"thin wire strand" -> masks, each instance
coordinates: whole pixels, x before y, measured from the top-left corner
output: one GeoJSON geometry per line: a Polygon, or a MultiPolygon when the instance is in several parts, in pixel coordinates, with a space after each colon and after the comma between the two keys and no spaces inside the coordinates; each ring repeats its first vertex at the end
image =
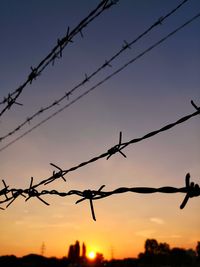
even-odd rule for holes
{"type": "Polygon", "coordinates": [[[116,53],[108,60],[104,60],[106,61],[102,65],[89,75],[85,75],[87,76],[80,82],[70,90],[63,95],[63,96],[56,100],[55,100],[49,105],[43,108],[41,108],[32,115],[30,116],[23,122],[14,129],[6,134],[4,136],[0,137],[0,141],[2,141],[11,136],[20,130],[27,124],[28,124],[36,117],[48,110],[56,106],[66,99],[69,100],[70,95],[85,84],[88,80],[89,81],[95,76],[102,70],[108,66],[111,66],[111,63],[125,51],[130,48],[138,41],[150,32],[154,28],[161,25],[165,20],[173,14],[179,9],[187,2],[190,0],[184,0],[177,6],[165,15],[156,20],[155,22],[136,38],[130,42],[124,41],[125,42],[121,49],[116,53]]]}
{"type": "Polygon", "coordinates": [[[173,31],[148,48],[128,62],[109,75],[92,87],[64,106],[34,126],[24,133],[7,144],[1,148],[0,147],[0,152],[1,152],[13,144],[20,140],[27,135],[57,115],[87,95],[98,88],[101,85],[119,73],[127,67],[133,63],[158,46],[172,36],[195,20],[200,17],[200,13],[197,14],[197,15],[193,17],[189,20],[173,31]]]}
{"type": "Polygon", "coordinates": [[[102,0],[94,10],[90,12],[88,16],[81,21],[74,29],[70,31],[69,27],[67,33],[62,39],[57,39],[57,43],[55,46],[47,56],[43,59],[41,61],[35,68],[31,67],[31,71],[28,76],[25,82],[21,85],[14,91],[13,92],[8,94],[8,96],[4,98],[0,104],[4,104],[6,105],[2,110],[0,113],[0,117],[7,111],[5,110],[9,110],[13,104],[16,104],[21,105],[20,103],[16,102],[16,101],[21,94],[24,89],[29,83],[31,84],[44,70],[50,63],[54,63],[56,58],[60,58],[62,57],[62,53],[67,44],[72,42],[72,38],[79,33],[81,33],[82,36],[82,30],[90,23],[102,13],[109,8],[114,5],[117,1],[102,0]]]}

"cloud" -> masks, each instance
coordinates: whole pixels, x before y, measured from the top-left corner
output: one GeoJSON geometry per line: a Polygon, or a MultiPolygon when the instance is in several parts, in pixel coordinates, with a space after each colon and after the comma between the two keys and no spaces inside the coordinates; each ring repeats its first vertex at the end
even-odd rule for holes
{"type": "Polygon", "coordinates": [[[145,230],[137,231],[135,234],[138,236],[143,236],[141,237],[149,238],[151,236],[155,233],[155,230],[151,229],[147,229],[145,230]]]}
{"type": "Polygon", "coordinates": [[[169,237],[173,238],[181,238],[183,236],[176,234],[174,234],[169,237]]]}
{"type": "Polygon", "coordinates": [[[160,218],[155,217],[151,217],[153,218],[150,218],[150,221],[154,223],[159,224],[159,225],[164,224],[164,220],[160,218]]]}
{"type": "MultiPolygon", "coordinates": [[[[16,220],[14,221],[15,225],[20,226],[22,226],[30,229],[38,229],[61,228],[65,228],[77,230],[80,230],[81,227],[79,225],[75,225],[73,222],[69,222],[63,221],[65,222],[60,221],[56,222],[51,221],[43,222],[36,220],[38,221],[32,220],[34,219],[30,216],[26,216],[25,218],[20,218],[22,219],[16,220]]],[[[55,213],[54,219],[62,219],[62,215],[58,213],[56,215],[55,213]]]]}
{"type": "Polygon", "coordinates": [[[48,222],[50,223],[34,223],[28,226],[31,228],[35,228],[38,229],[42,228],[42,229],[46,228],[44,229],[49,228],[72,228],[76,230],[79,230],[80,228],[79,226],[75,225],[73,224],[75,223],[64,222],[63,224],[62,222],[54,223],[48,222]]]}

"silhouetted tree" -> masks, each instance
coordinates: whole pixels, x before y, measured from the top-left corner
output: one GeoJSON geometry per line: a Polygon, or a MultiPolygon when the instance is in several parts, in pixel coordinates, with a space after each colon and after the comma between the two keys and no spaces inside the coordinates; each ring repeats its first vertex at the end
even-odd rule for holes
{"type": "Polygon", "coordinates": [[[197,242],[196,250],[198,261],[200,261],[200,241],[197,242]]]}
{"type": "Polygon", "coordinates": [[[44,266],[46,262],[46,258],[40,255],[34,254],[29,254],[24,256],[20,259],[20,261],[22,266],[26,266],[33,267],[35,266],[40,267],[44,266]]]}
{"type": "Polygon", "coordinates": [[[1,256],[0,259],[0,266],[5,267],[11,267],[15,266],[16,267],[20,267],[20,263],[17,257],[13,255],[9,255],[11,256],[1,256]]]}
{"type": "Polygon", "coordinates": [[[71,263],[79,263],[80,261],[80,246],[79,241],[76,241],[75,245],[70,245],[68,253],[68,258],[71,263]]]}
{"type": "Polygon", "coordinates": [[[170,246],[166,243],[159,243],[158,246],[158,254],[164,255],[168,255],[170,251],[170,246]]]}
{"type": "Polygon", "coordinates": [[[162,265],[164,266],[168,264],[169,264],[170,247],[169,246],[167,243],[158,243],[157,240],[153,239],[147,239],[145,242],[145,252],[138,255],[139,259],[140,262],[146,264],[151,264],[154,266],[158,266],[162,265]]]}
{"type": "Polygon", "coordinates": [[[86,258],[86,246],[84,242],[82,245],[82,257],[85,258],[86,258]]]}
{"type": "Polygon", "coordinates": [[[75,260],[75,256],[74,245],[70,245],[68,253],[68,259],[72,262],[76,261],[75,260]]]}
{"type": "Polygon", "coordinates": [[[93,266],[98,267],[104,266],[104,259],[103,254],[99,253],[96,253],[96,256],[94,262],[92,264],[93,266]]]}
{"type": "Polygon", "coordinates": [[[78,260],[80,257],[80,246],[79,241],[76,241],[75,246],[74,244],[74,248],[75,258],[78,260]]]}
{"type": "Polygon", "coordinates": [[[154,255],[158,254],[159,248],[159,246],[157,240],[153,239],[147,239],[145,243],[145,254],[148,255],[154,255]]]}
{"type": "Polygon", "coordinates": [[[188,266],[192,266],[190,265],[191,263],[191,257],[188,255],[186,250],[181,248],[173,248],[170,253],[171,257],[171,262],[174,264],[172,265],[183,266],[181,265],[186,266],[184,265],[188,266]]]}

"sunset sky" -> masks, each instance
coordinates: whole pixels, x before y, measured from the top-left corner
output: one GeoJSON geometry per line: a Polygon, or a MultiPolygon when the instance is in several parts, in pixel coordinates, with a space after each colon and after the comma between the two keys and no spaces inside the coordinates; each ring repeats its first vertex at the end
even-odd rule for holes
{"type": "MultiPolygon", "coordinates": [[[[28,188],[32,176],[35,184],[50,176],[55,169],[49,163],[53,163],[62,168],[67,169],[107,151],[118,142],[120,130],[123,134],[123,141],[128,141],[161,127],[195,111],[194,107],[190,104],[191,99],[200,107],[200,17],[193,22],[83,98],[0,153],[0,180],[4,179],[11,188],[28,188]]],[[[92,220],[89,203],[85,201],[75,205],[79,197],[73,196],[64,198],[44,195],[43,199],[50,203],[48,207],[36,199],[25,202],[21,196],[6,210],[0,210],[0,256],[13,254],[20,256],[31,253],[41,254],[42,242],[46,245],[45,256],[63,257],[67,255],[69,245],[76,241],[85,242],[88,249],[103,253],[106,259],[114,258],[135,257],[144,249],[144,243],[147,238],[155,238],[160,242],[167,242],[173,247],[195,248],[197,242],[200,238],[200,227],[199,198],[190,199],[184,210],[178,209],[185,196],[184,194],[159,194],[145,195],[128,193],[112,196],[94,202],[97,221],[92,220]]],[[[80,34],[74,37],[74,42],[69,44],[63,52],[63,57],[50,66],[30,85],[26,87],[18,100],[24,106],[14,105],[0,119],[0,137],[5,135],[42,107],[46,106],[62,96],[99,67],[119,50],[125,42],[130,42],[160,18],[178,5],[182,0],[120,0],[118,3],[103,13],[83,30],[83,39],[80,34]]],[[[184,187],[186,173],[190,172],[192,181],[200,184],[200,117],[196,117],[170,130],[124,149],[127,159],[117,153],[108,160],[102,159],[66,175],[67,183],[61,179],[39,189],[55,189],[59,191],[97,189],[104,185],[104,190],[113,190],[119,187],[133,187],[137,186],[160,187],[165,186],[184,187]]],[[[100,2],[96,0],[28,0],[0,0],[0,101],[24,82],[30,72],[30,68],[37,65],[66,33],[69,25],[72,30],[100,2]]],[[[189,0],[174,14],[112,62],[112,67],[107,67],[58,106],[39,116],[14,135],[0,142],[0,149],[42,120],[90,88],[137,55],[200,12],[200,0],[189,0]]]]}

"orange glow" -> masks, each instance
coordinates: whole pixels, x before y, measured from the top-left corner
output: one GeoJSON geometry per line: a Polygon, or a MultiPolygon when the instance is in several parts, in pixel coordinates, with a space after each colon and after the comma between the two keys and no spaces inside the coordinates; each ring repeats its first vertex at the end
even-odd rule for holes
{"type": "Polygon", "coordinates": [[[90,251],[88,254],[88,258],[91,260],[94,260],[96,256],[96,253],[94,251],[90,251]]]}

